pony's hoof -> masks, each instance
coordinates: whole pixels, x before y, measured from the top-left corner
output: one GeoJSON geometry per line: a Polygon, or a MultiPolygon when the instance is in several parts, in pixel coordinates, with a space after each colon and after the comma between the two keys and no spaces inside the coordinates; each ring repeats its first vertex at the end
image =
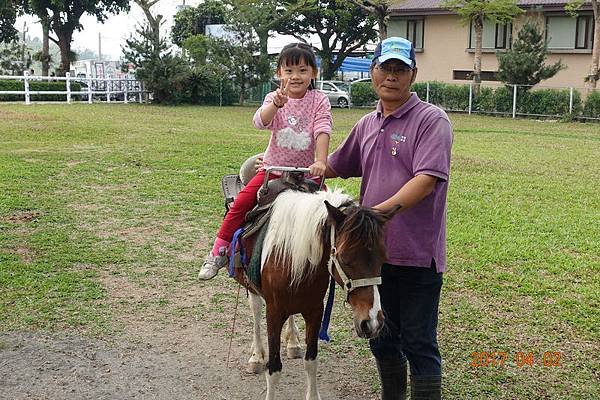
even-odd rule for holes
{"type": "Polygon", "coordinates": [[[297,347],[287,347],[287,358],[290,359],[296,359],[301,358],[303,357],[302,350],[300,346],[295,346],[297,347]]]}
{"type": "Polygon", "coordinates": [[[251,374],[261,374],[265,369],[265,365],[264,363],[256,362],[249,362],[247,365],[246,371],[251,374]]]}

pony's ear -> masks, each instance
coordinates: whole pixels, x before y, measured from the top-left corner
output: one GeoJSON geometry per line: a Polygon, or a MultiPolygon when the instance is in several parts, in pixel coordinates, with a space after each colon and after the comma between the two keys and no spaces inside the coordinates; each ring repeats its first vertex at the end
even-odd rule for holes
{"type": "Polygon", "coordinates": [[[401,205],[396,205],[390,210],[386,212],[384,212],[376,211],[376,215],[379,222],[383,224],[384,224],[390,220],[402,207],[401,205]]]}
{"type": "Polygon", "coordinates": [[[340,226],[342,224],[346,217],[346,215],[341,211],[337,208],[333,206],[326,200],[324,200],[325,205],[327,209],[329,217],[336,226],[340,226]]]}

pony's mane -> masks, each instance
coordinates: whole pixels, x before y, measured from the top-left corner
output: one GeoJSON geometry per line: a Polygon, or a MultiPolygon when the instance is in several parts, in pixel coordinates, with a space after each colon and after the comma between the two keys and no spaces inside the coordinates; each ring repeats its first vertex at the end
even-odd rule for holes
{"type": "Polygon", "coordinates": [[[328,214],[324,201],[326,200],[332,205],[336,207],[352,202],[352,198],[337,188],[330,191],[320,191],[313,194],[293,191],[287,191],[280,194],[276,199],[273,206],[268,229],[265,239],[261,259],[261,265],[264,265],[269,256],[273,255],[279,260],[285,259],[290,261],[292,285],[296,284],[313,271],[322,259],[323,252],[322,237],[322,229],[326,222],[328,214]]]}
{"type": "Polygon", "coordinates": [[[351,251],[355,248],[360,246],[369,249],[372,254],[378,254],[385,258],[386,251],[384,243],[381,239],[383,228],[381,221],[376,212],[369,208],[356,207],[350,210],[338,231],[339,235],[338,250],[351,251]]]}

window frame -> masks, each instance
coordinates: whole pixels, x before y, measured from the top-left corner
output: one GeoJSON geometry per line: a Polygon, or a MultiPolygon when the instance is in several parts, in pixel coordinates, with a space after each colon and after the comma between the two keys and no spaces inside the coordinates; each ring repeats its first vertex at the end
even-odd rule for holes
{"type": "Polygon", "coordinates": [[[581,15],[576,17],[575,34],[575,49],[580,49],[584,50],[593,49],[593,15],[581,15]],[[578,44],[580,21],[582,18],[585,22],[585,33],[584,42],[583,46],[578,46],[578,44]],[[587,46],[589,42],[589,47],[587,46]]]}
{"type": "MultiPolygon", "coordinates": [[[[495,30],[494,47],[482,47],[483,50],[508,50],[512,48],[512,31],[513,27],[512,22],[505,24],[495,23],[495,30]],[[505,27],[504,32],[504,47],[498,47],[498,32],[500,26],[505,27]]],[[[472,20],[469,26],[469,38],[468,49],[474,49],[473,36],[474,36],[473,25],[472,20]]],[[[482,39],[483,42],[483,36],[482,39]]]]}

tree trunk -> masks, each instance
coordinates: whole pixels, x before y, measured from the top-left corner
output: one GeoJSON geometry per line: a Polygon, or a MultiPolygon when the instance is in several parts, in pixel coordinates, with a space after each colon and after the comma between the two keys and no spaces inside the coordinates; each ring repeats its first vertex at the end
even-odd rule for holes
{"type": "Polygon", "coordinates": [[[50,23],[48,19],[44,18],[41,22],[42,23],[43,33],[42,58],[41,56],[42,70],[42,76],[49,76],[49,64],[50,60],[49,51],[49,27],[50,23]]]}
{"type": "Polygon", "coordinates": [[[59,40],[58,46],[59,44],[60,54],[61,60],[57,76],[65,76],[66,72],[70,72],[70,56],[72,37],[72,33],[66,32],[56,32],[59,40]]]}
{"type": "Polygon", "coordinates": [[[588,90],[592,90],[596,88],[597,80],[599,69],[600,47],[600,13],[599,6],[597,0],[592,0],[592,4],[594,15],[594,34],[593,39],[592,60],[590,68],[590,73],[588,79],[588,90]]]}
{"type": "Polygon", "coordinates": [[[384,20],[380,19],[378,22],[379,36],[381,41],[385,40],[387,37],[387,26],[384,20]]]}
{"type": "Polygon", "coordinates": [[[474,93],[478,94],[481,83],[481,75],[482,53],[482,41],[483,19],[481,16],[478,16],[473,19],[473,24],[475,31],[475,43],[474,64],[473,73],[474,93]]]}

